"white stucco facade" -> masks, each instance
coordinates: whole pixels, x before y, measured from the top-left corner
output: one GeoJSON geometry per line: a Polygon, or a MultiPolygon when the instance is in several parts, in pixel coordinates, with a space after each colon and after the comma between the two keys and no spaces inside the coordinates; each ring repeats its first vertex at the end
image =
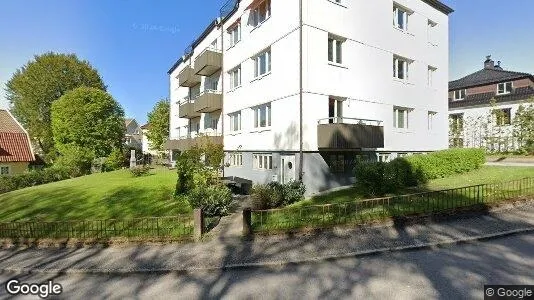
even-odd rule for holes
{"type": "MultiPolygon", "coordinates": [[[[222,73],[224,77],[223,105],[219,127],[224,138],[224,148],[229,154],[240,153],[243,163],[234,166],[232,157],[226,158],[225,176],[240,176],[259,182],[285,178],[283,162],[291,161],[296,167],[300,150],[306,156],[303,160],[304,181],[314,181],[312,190],[328,188],[333,185],[317,183],[317,172],[329,167],[322,158],[337,151],[329,148],[328,155],[320,152],[317,127],[320,120],[327,123],[329,118],[339,117],[338,122],[354,122],[358,119],[373,120],[383,128],[384,147],[376,149],[338,149],[345,153],[369,152],[376,157],[381,153],[391,154],[391,159],[398,153],[426,152],[448,148],[448,14],[421,0],[405,0],[349,1],[309,0],[303,1],[302,14],[302,150],[300,148],[300,66],[299,1],[271,0],[270,15],[260,26],[252,26],[253,20],[249,6],[253,0],[240,1],[239,8],[218,28],[214,28],[194,50],[193,59],[223,33],[224,39],[222,73]],[[255,56],[270,49],[270,70],[261,76],[255,77],[255,56]],[[395,79],[393,70],[395,56],[407,60],[407,79],[395,79]],[[407,31],[394,26],[393,7],[399,7],[408,15],[407,31]],[[256,126],[255,117],[262,118],[254,108],[269,104],[270,126],[256,126]],[[230,47],[230,35],[227,30],[237,23],[241,26],[240,41],[230,47]],[[241,84],[237,87],[232,86],[229,72],[240,66],[241,84]],[[258,154],[272,155],[272,162],[266,170],[258,165],[258,154]],[[406,126],[394,126],[394,109],[404,110],[402,123],[406,126]],[[329,38],[340,41],[340,51],[329,51],[329,38]],[[230,115],[240,113],[240,128],[236,129],[230,115]],[[338,100],[334,117],[331,110],[330,99],[338,100]]],[[[188,61],[184,61],[170,73],[171,113],[171,139],[181,136],[190,120],[178,118],[178,102],[188,94],[188,88],[178,86],[177,76],[188,61]]],[[[337,176],[322,174],[326,182],[337,176]]],[[[298,177],[294,172],[289,178],[298,177]]]]}

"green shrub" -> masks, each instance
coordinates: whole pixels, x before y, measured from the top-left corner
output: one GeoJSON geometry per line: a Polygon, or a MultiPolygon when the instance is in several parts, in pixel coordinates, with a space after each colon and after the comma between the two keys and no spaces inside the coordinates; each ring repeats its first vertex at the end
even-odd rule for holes
{"type": "Polygon", "coordinates": [[[65,146],[61,155],[58,159],[56,166],[70,171],[70,177],[78,177],[84,175],[90,174],[91,170],[92,163],[95,158],[93,153],[88,149],[82,147],[74,146],[65,146]]]}
{"type": "Polygon", "coordinates": [[[190,150],[182,153],[177,157],[176,162],[176,166],[178,178],[177,180],[175,192],[176,195],[182,194],[186,194],[195,187],[195,180],[199,181],[201,179],[197,176],[195,179],[195,174],[202,171],[203,167],[200,162],[200,154],[196,151],[190,150]]]}
{"type": "Polygon", "coordinates": [[[290,205],[303,199],[306,189],[304,184],[298,181],[293,181],[286,184],[282,184],[278,182],[271,182],[267,184],[258,184],[253,186],[251,192],[252,208],[258,210],[274,208],[290,205]]]}
{"type": "Polygon", "coordinates": [[[124,155],[121,149],[119,149],[115,148],[106,159],[104,165],[104,169],[107,171],[111,171],[118,170],[124,167],[125,166],[124,155]]]}
{"type": "Polygon", "coordinates": [[[212,185],[208,186],[197,186],[190,190],[187,197],[192,208],[201,208],[205,216],[210,217],[227,215],[232,202],[232,196],[231,192],[227,187],[220,185],[212,185]]]}
{"type": "Polygon", "coordinates": [[[71,174],[75,173],[77,172],[61,167],[54,166],[46,169],[32,171],[25,173],[17,175],[11,176],[0,176],[0,194],[28,187],[40,185],[44,184],[63,180],[71,178],[71,174]]]}
{"type": "Polygon", "coordinates": [[[130,173],[131,173],[133,177],[140,177],[148,175],[150,171],[150,167],[145,165],[141,165],[130,168],[130,173]]]}

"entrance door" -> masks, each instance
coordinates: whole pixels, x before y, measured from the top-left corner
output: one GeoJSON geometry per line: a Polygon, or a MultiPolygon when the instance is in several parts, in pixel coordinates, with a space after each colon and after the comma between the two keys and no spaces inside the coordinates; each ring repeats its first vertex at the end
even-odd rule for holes
{"type": "Polygon", "coordinates": [[[283,183],[284,184],[295,180],[296,172],[295,159],[295,155],[282,155],[281,158],[281,162],[280,166],[281,174],[280,173],[281,179],[281,183],[283,183]]]}

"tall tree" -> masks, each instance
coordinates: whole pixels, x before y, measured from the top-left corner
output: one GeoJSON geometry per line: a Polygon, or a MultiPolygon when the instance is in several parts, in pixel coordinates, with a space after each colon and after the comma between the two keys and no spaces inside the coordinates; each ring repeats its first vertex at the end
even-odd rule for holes
{"type": "Polygon", "coordinates": [[[170,104],[168,99],[164,99],[156,103],[152,111],[148,115],[149,129],[147,135],[148,140],[152,143],[152,148],[159,151],[163,151],[163,145],[169,136],[170,118],[170,104]]]}
{"type": "Polygon", "coordinates": [[[526,154],[534,154],[534,98],[532,98],[525,104],[520,105],[516,114],[514,118],[514,137],[517,138],[519,145],[519,150],[526,154]]]}
{"type": "Polygon", "coordinates": [[[94,154],[94,157],[106,157],[115,149],[122,149],[123,140],[125,132],[124,112],[120,105],[108,93],[98,89],[85,87],[81,87],[69,92],[53,103],[51,112],[53,137],[58,151],[63,154],[73,147],[82,148],[94,154]]]}
{"type": "Polygon", "coordinates": [[[47,160],[52,160],[55,152],[51,126],[51,107],[52,103],[71,90],[83,86],[92,87],[105,91],[106,87],[97,71],[86,61],[82,61],[73,54],[61,54],[51,52],[35,56],[35,58],[16,71],[6,85],[6,92],[7,98],[11,105],[11,111],[17,119],[28,131],[33,141],[37,144],[47,160]]]}

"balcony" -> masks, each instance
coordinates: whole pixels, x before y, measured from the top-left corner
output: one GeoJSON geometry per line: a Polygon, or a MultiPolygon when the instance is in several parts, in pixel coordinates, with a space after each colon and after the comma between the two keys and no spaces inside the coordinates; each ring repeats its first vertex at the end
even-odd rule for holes
{"type": "Polygon", "coordinates": [[[177,137],[172,137],[164,144],[164,149],[169,150],[176,150],[185,151],[191,149],[195,145],[202,145],[208,143],[223,145],[223,135],[219,132],[214,132],[212,133],[204,133],[200,135],[194,136],[190,135],[177,137]]]}
{"type": "Polygon", "coordinates": [[[324,119],[319,121],[317,130],[318,134],[318,148],[324,150],[353,149],[375,149],[384,147],[384,130],[382,121],[339,117],[341,118],[332,118],[324,119]]]}
{"type": "Polygon", "coordinates": [[[206,49],[195,59],[194,68],[194,73],[198,75],[205,76],[211,76],[221,68],[222,64],[222,52],[219,50],[211,47],[206,49]]]}
{"type": "Polygon", "coordinates": [[[195,100],[189,100],[187,97],[184,101],[179,104],[179,112],[178,114],[179,118],[185,118],[189,119],[196,118],[201,116],[201,113],[195,111],[195,100]]]}
{"type": "Polygon", "coordinates": [[[208,113],[223,109],[222,108],[222,93],[218,91],[212,90],[206,90],[201,93],[195,101],[194,108],[195,112],[202,113],[208,113]]]}
{"type": "Polygon", "coordinates": [[[194,70],[191,66],[187,66],[179,73],[178,77],[179,81],[179,85],[183,87],[192,87],[197,85],[200,84],[201,80],[201,76],[195,74],[194,70]]]}

